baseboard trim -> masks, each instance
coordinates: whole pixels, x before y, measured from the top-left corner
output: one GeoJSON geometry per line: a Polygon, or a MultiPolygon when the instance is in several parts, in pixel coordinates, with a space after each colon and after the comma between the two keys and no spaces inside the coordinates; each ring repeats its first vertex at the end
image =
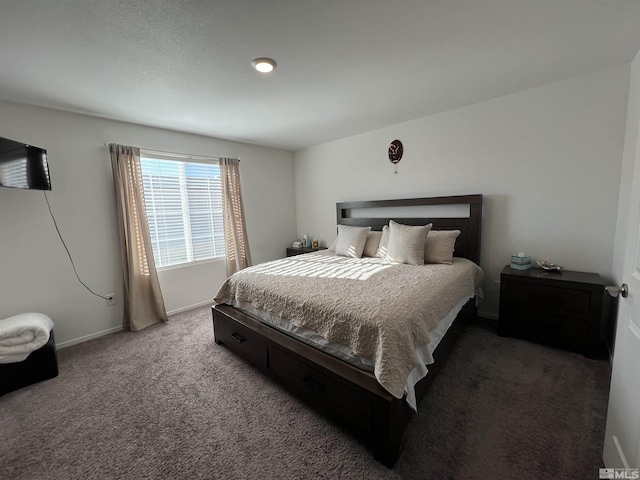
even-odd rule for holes
{"type": "Polygon", "coordinates": [[[212,298],[211,300],[207,300],[203,302],[199,302],[199,303],[183,307],[170,311],[166,312],[168,316],[173,315],[196,308],[201,307],[207,305],[213,305],[214,302],[212,298]]]}
{"type": "Polygon", "coordinates": [[[477,317],[486,319],[495,320],[499,320],[499,315],[497,314],[486,312],[477,312],[477,317]]]}
{"type": "MultiPolygon", "coordinates": [[[[119,326],[91,334],[67,341],[55,344],[57,349],[61,349],[81,343],[123,330],[123,326],[119,326]]],[[[167,312],[168,316],[172,315],[207,305],[212,305],[214,300],[208,300],[206,301],[191,305],[167,312]]]]}
{"type": "Polygon", "coordinates": [[[97,338],[113,333],[124,330],[122,326],[119,326],[91,334],[67,341],[56,344],[56,348],[59,349],[65,348],[74,345],[88,341],[97,338]]]}

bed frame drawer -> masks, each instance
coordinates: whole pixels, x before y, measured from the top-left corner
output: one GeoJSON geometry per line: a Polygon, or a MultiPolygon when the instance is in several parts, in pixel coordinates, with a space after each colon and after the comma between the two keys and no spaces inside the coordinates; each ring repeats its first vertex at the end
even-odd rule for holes
{"type": "Polygon", "coordinates": [[[269,362],[272,372],[306,396],[311,396],[333,412],[354,425],[366,433],[371,434],[373,427],[371,420],[373,409],[372,402],[364,399],[354,391],[337,380],[297,359],[275,347],[271,347],[269,354],[269,362]]]}
{"type": "Polygon", "coordinates": [[[246,359],[251,363],[259,368],[266,369],[268,364],[268,348],[266,343],[262,340],[251,330],[245,326],[226,317],[222,316],[216,316],[213,326],[215,339],[216,343],[225,345],[230,349],[246,359]]]}

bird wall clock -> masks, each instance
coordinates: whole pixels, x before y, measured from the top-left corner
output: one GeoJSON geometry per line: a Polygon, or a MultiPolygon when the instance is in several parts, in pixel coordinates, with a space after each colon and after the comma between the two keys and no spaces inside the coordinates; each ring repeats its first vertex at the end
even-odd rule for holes
{"type": "Polygon", "coordinates": [[[403,154],[403,146],[401,140],[395,139],[390,143],[388,150],[388,155],[389,159],[394,165],[395,169],[394,173],[398,174],[397,173],[397,165],[402,158],[403,154]]]}

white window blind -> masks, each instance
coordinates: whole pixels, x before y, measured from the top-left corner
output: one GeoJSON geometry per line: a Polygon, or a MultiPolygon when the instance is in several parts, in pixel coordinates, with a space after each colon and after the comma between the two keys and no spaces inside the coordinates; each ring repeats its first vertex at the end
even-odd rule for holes
{"type": "Polygon", "coordinates": [[[214,160],[205,163],[186,161],[179,158],[169,158],[168,154],[155,155],[142,151],[141,156],[141,166],[145,200],[154,257],[158,268],[188,263],[225,256],[222,208],[222,196],[219,164],[214,160]]]}

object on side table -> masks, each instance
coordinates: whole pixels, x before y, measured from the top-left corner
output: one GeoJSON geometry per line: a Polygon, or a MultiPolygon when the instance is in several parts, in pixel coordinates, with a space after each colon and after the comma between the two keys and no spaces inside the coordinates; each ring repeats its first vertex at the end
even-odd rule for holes
{"type": "Polygon", "coordinates": [[[552,260],[546,259],[541,261],[536,261],[537,265],[543,269],[549,271],[557,271],[557,272],[561,271],[562,267],[553,263],[552,260]]]}
{"type": "Polygon", "coordinates": [[[537,268],[524,271],[518,271],[506,266],[501,273],[499,322],[498,333],[503,336],[514,336],[577,350],[589,357],[595,357],[599,355],[606,338],[611,309],[610,302],[616,300],[605,294],[605,285],[599,274],[569,271],[551,272],[537,268]]]}
{"type": "Polygon", "coordinates": [[[511,255],[511,268],[518,270],[527,270],[531,268],[531,257],[525,255],[522,251],[516,255],[511,255]]]}

